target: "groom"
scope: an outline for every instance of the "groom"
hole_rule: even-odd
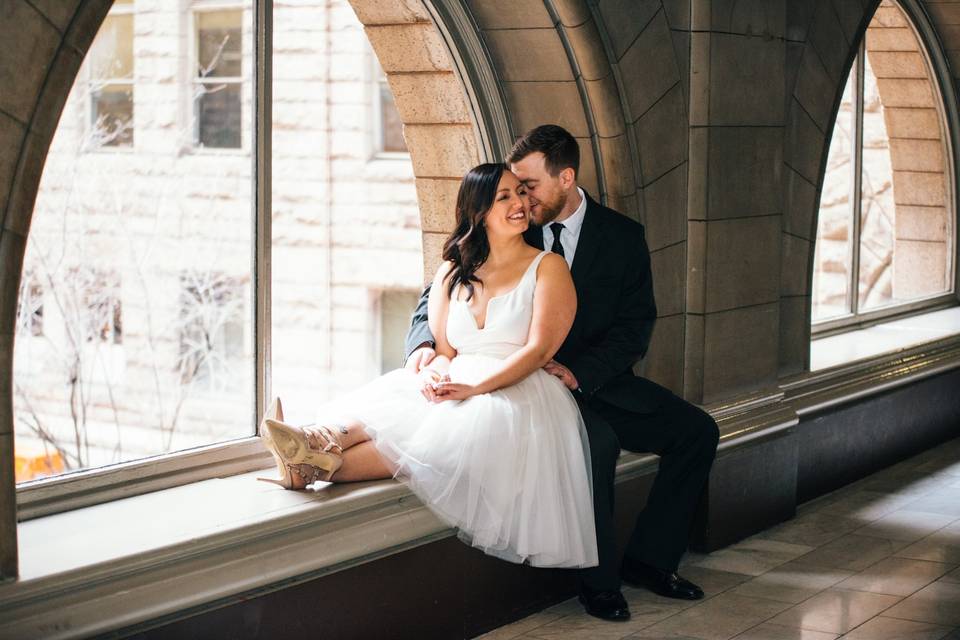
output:
[[[656,317],[650,262],[643,226],[595,202],[577,184],[579,146],[569,132],[556,125],[542,125],[525,134],[512,148],[508,161],[530,196],[532,224],[524,236],[529,245],[561,254],[569,264],[579,300],[575,321],[562,347],[544,369],[564,382],[577,399],[588,433],[593,477],[595,521],[600,565],[579,571],[580,599],[589,615],[610,620],[627,620],[631,614],[620,590],[621,581],[646,588],[667,597],[695,600],[703,597],[702,589],[675,573],[686,547],[694,511],[715,457],[718,440],[718,426],[708,414],[646,378],[633,376],[632,365],[646,354]],[[659,469],[645,508],[639,515],[622,560],[617,555],[613,517],[615,465],[621,448],[637,452],[654,452],[660,456]],[[429,286],[422,296],[406,340],[407,366],[418,370],[433,358],[433,338],[426,323]]]

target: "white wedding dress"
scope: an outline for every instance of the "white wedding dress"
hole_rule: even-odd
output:
[[[429,402],[421,395],[422,379],[408,370],[398,368],[319,410],[319,424],[334,424],[351,419],[362,422],[381,453],[398,467],[397,476],[407,482],[416,495],[444,521],[458,528],[461,539],[487,553],[509,561],[541,567],[584,567],[597,565],[589,453],[585,429],[575,400],[560,380],[540,369],[512,386],[461,401]],[[484,329],[480,329],[466,302],[457,300],[457,290],[450,304],[445,334],[457,353],[448,372],[453,382],[478,383],[501,365],[502,360],[525,345],[532,316],[537,267],[547,251],[536,256],[514,289],[489,301]]]

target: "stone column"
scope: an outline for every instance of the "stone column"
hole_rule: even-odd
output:
[[[762,392],[776,387],[778,369],[779,309],[785,80],[785,0],[693,0],[691,8],[689,115],[689,164],[687,218],[687,272],[684,381],[684,397],[693,402],[706,404],[741,394]]]

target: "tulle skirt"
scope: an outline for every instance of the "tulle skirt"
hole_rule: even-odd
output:
[[[588,443],[583,422],[573,396],[559,380],[540,369],[513,386],[462,401],[429,402],[420,394],[420,377],[403,368],[387,373],[336,401],[320,407],[317,422],[327,424],[356,419],[364,425],[380,453],[396,467],[396,476],[407,483],[422,502],[447,523],[457,528],[461,539],[491,555],[507,560],[539,567],[596,567],[597,556]],[[502,360],[482,355],[458,355],[451,364],[450,379],[469,384],[479,382],[502,364]]]

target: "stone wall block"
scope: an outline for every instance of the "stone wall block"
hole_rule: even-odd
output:
[[[82,4],[81,0],[30,0],[32,5],[47,17],[57,28],[62,34],[66,29],[78,6]]]
[[[711,37],[710,102],[710,123],[714,125],[781,125],[783,121],[783,84],[781,79],[784,75],[784,41],[764,38],[714,33]]]
[[[783,153],[785,161],[795,170],[811,182],[819,182],[820,165],[824,144],[824,138],[821,132],[794,98],[788,111],[785,140]]]
[[[783,226],[784,230],[794,235],[809,239],[816,238],[816,220],[817,208],[816,187],[791,168],[787,167],[784,172],[784,192],[785,196]]]
[[[658,315],[667,316],[683,313],[685,303],[686,243],[681,242],[651,253],[651,269]]]
[[[639,193],[634,193],[626,196],[614,195],[608,194],[603,205],[635,221],[642,222],[640,215]]]
[[[833,0],[833,7],[839,19],[839,24],[847,41],[851,43],[855,43],[858,35],[858,29],[865,16],[865,9],[859,2],[846,0]]]
[[[808,292],[808,286],[809,278],[808,267],[813,249],[813,243],[809,241],[783,232],[781,236],[782,241],[781,250],[780,291],[781,296],[805,296]]]
[[[677,30],[686,30],[690,29],[691,23],[691,9],[689,0],[663,0],[662,2],[670,28]]]
[[[563,82],[506,82],[502,83],[514,126],[518,134],[544,123],[552,123],[562,125],[575,137],[588,137],[590,133],[585,114],[581,96],[576,83],[572,81]]]
[[[408,125],[403,128],[408,147],[412,150],[411,157],[414,168],[414,172],[417,177],[448,177],[461,178],[468,169],[478,164],[478,153],[472,126],[468,125]]]
[[[781,247],[780,216],[756,217],[707,222],[706,235],[705,313],[710,313],[745,306],[775,301],[779,296],[779,255]]]
[[[687,194],[687,218],[701,220],[706,219],[707,215],[709,191],[709,139],[710,129],[705,127],[691,127],[688,134],[689,138],[688,169],[689,176]]]
[[[26,245],[26,237],[7,229],[3,229],[0,233],[0,273],[4,274],[0,287],[0,336],[15,335],[16,315],[19,296],[19,288]],[[4,375],[9,375],[12,369],[5,369]]]
[[[606,191],[609,196],[620,197],[631,195],[636,192],[637,186],[634,179],[634,169],[628,140],[625,134],[614,138],[600,138],[599,142],[606,186]]]
[[[706,222],[696,221],[688,221],[687,226],[687,266],[686,289],[686,301],[685,308],[688,314],[702,314],[706,312],[707,250],[707,240],[708,228]]]
[[[366,34],[385,72],[448,71],[452,71],[452,66],[446,46],[438,30],[430,23],[416,23],[414,24],[374,26],[365,27]]]
[[[947,242],[949,230],[947,209],[943,207],[923,207],[900,205],[896,209],[895,233],[897,240],[919,240],[933,242]]]
[[[776,380],[779,366],[779,300],[769,304],[736,309],[710,314],[705,317],[703,367],[703,402],[707,403],[742,392],[772,386]]]
[[[424,265],[424,284],[431,282],[439,266],[442,262],[442,248],[445,241],[449,234],[443,233],[423,232],[422,237],[422,245]]]
[[[634,120],[641,116],[674,85],[680,81],[679,73],[674,56],[671,33],[662,12],[656,15],[619,62],[626,100],[630,112],[627,117]]]
[[[797,297],[784,297],[780,299],[779,336],[779,377],[801,373],[807,370],[809,366],[810,322],[809,299],[805,296]]]
[[[814,16],[808,35],[808,39],[819,54],[828,73],[835,82],[842,82],[845,78],[845,67],[851,48],[841,28],[831,0],[809,0],[815,3]]]
[[[710,124],[710,92],[711,84],[710,80],[711,66],[711,33],[695,32],[690,35],[690,63],[689,120],[691,126],[706,126]]]
[[[379,25],[424,22],[430,22],[431,20],[429,12],[420,0],[365,0],[359,1],[351,0],[350,4],[362,24],[367,25]]]
[[[2,334],[0,337],[0,365],[3,371],[12,373],[13,369],[14,341],[14,335],[10,334]],[[14,391],[12,375],[7,374],[0,377],[0,403],[5,403],[12,399]],[[11,415],[9,420],[0,418],[0,435],[7,435],[13,433],[13,420]],[[2,411],[0,411],[0,416],[3,416]]]
[[[597,175],[596,160],[591,139],[589,138],[576,138],[580,149],[580,166],[577,177],[579,186],[585,189],[594,199],[599,201],[600,195],[599,183]]]
[[[941,136],[940,116],[935,108],[915,109],[908,109],[885,106],[884,116],[888,134],[890,138],[906,138],[939,140]]]
[[[896,171],[894,175],[894,198],[897,205],[945,206],[946,201],[946,191],[943,173],[928,173],[905,171]]]
[[[868,50],[873,51],[885,51],[889,52],[900,51],[916,51],[916,40],[911,29],[905,27],[903,28],[881,28],[868,30],[866,36],[866,45]]]
[[[402,121],[406,124],[429,123],[471,123],[470,114],[460,81],[454,73],[416,73],[414,74],[392,74],[387,77]]]
[[[792,41],[801,42],[806,40],[808,31],[815,8],[815,2],[802,1],[787,1],[785,11],[785,36],[788,41]]]
[[[783,142],[781,129],[773,127],[724,127],[711,129],[709,136],[709,191],[706,215],[709,219],[778,213],[782,211]]]
[[[710,14],[710,29],[716,32],[762,36],[766,38],[781,38],[785,35],[786,14],[786,0],[694,0],[694,5],[702,3],[706,5],[701,12]]]
[[[808,46],[807,44],[797,42],[787,41],[785,45],[785,81],[784,85],[786,89],[784,95],[785,113],[789,106],[793,96],[799,72],[801,61]]]
[[[575,27],[592,19],[592,14],[587,0],[553,0],[552,4],[560,20],[561,24],[568,27]]]
[[[945,263],[947,264],[947,243],[906,240],[898,240],[895,244],[895,257],[893,271],[893,294],[899,298],[916,297],[930,295],[940,292],[947,288]]]
[[[939,26],[942,25],[949,25],[953,26],[960,25],[960,5],[953,0],[929,0],[924,3],[925,8],[929,11],[934,23]]]
[[[6,89],[0,92],[0,109],[26,124],[32,116],[35,103],[61,40],[61,35],[38,11],[22,0],[10,0],[0,4],[0,39],[4,44],[3,54],[0,58],[0,85]],[[14,86],[17,90],[5,90]]]
[[[615,58],[619,61],[637,38],[643,28],[660,9],[662,3],[658,0],[600,0],[596,3],[600,12],[604,26],[610,39]]]
[[[606,77],[611,74],[610,62],[608,58],[596,24],[592,19],[581,25],[565,29],[565,34],[574,52],[581,76],[587,80],[598,80]]]
[[[813,48],[808,45],[804,50],[800,65],[799,73],[794,93],[796,98],[814,120],[820,129],[826,131],[830,125],[833,114],[835,100],[838,90],[842,90],[830,78]]]
[[[597,134],[601,137],[614,137],[624,134],[625,130],[624,116],[619,97],[619,91],[614,77],[612,74],[602,79],[584,81],[588,98],[593,115]]]
[[[913,171],[919,171],[942,172],[945,167],[943,156],[943,144],[938,140],[908,139],[896,139],[890,139],[890,157],[894,171],[904,170]]]
[[[669,389],[677,395],[682,395],[684,348],[684,334],[685,320],[682,314],[657,319],[649,348],[643,362],[643,376]]]
[[[26,129],[23,124],[1,112],[0,113],[0,216],[5,212],[8,201],[8,196],[16,174],[16,169],[26,133]]]
[[[913,108],[920,107],[934,107],[936,103],[931,90],[930,84],[927,80],[909,79],[887,79],[881,78],[877,80],[880,94],[883,100],[884,106]]]
[[[642,117],[637,121],[635,129],[642,173],[644,182],[653,182],[687,159],[688,147],[687,134],[688,130],[681,87],[678,83]]]
[[[703,402],[704,351],[705,329],[705,316],[690,313],[688,309],[685,319],[684,329],[683,370],[683,397],[689,401],[699,404]]]
[[[651,251],[682,241],[686,238],[687,224],[686,207],[688,163],[684,163],[669,172],[655,182],[645,187],[642,194],[645,206],[645,224],[648,246]]]
[[[922,55],[918,52],[904,51],[893,52],[885,51],[868,51],[867,56],[874,74],[879,78],[908,78],[927,79],[926,65]]]
[[[498,29],[552,28],[554,24],[542,1],[538,0],[513,0],[509,2],[491,2],[487,0],[467,0],[468,6],[481,30]]]
[[[569,64],[566,52],[558,34],[553,28],[549,29],[513,29],[484,31],[484,38],[488,46],[496,68],[503,81],[574,81],[574,75]]]
[[[671,37],[673,41],[676,60],[681,78],[680,83],[683,90],[685,103],[689,104],[690,69],[691,55],[690,47],[691,37],[690,32],[686,31],[671,30]]]
[[[64,37],[65,42],[83,56],[85,56],[103,21],[113,4],[113,0],[85,0],[80,3]]]
[[[422,178],[415,181],[421,216],[421,227],[424,232],[449,233],[455,228],[456,218],[456,203],[457,195],[460,185],[460,180],[452,179],[436,179]]]
[[[879,6],[872,17],[870,27],[908,28],[909,26],[901,11],[897,8],[892,6]],[[924,5],[933,5],[933,2],[925,2]]]
[[[67,98],[76,78],[82,62],[82,58],[74,49],[67,47],[61,47],[58,52],[41,91],[31,126],[33,130],[52,136],[55,132],[65,105]]]
[[[16,576],[18,567],[17,518],[14,459],[14,437],[12,433],[0,434],[0,454],[6,461],[0,465],[0,539],[13,543],[0,546],[0,575],[4,578],[12,578]],[[13,425],[13,418],[12,395],[9,399],[5,396],[0,398],[0,424]],[[5,370],[11,371],[12,367]]]

